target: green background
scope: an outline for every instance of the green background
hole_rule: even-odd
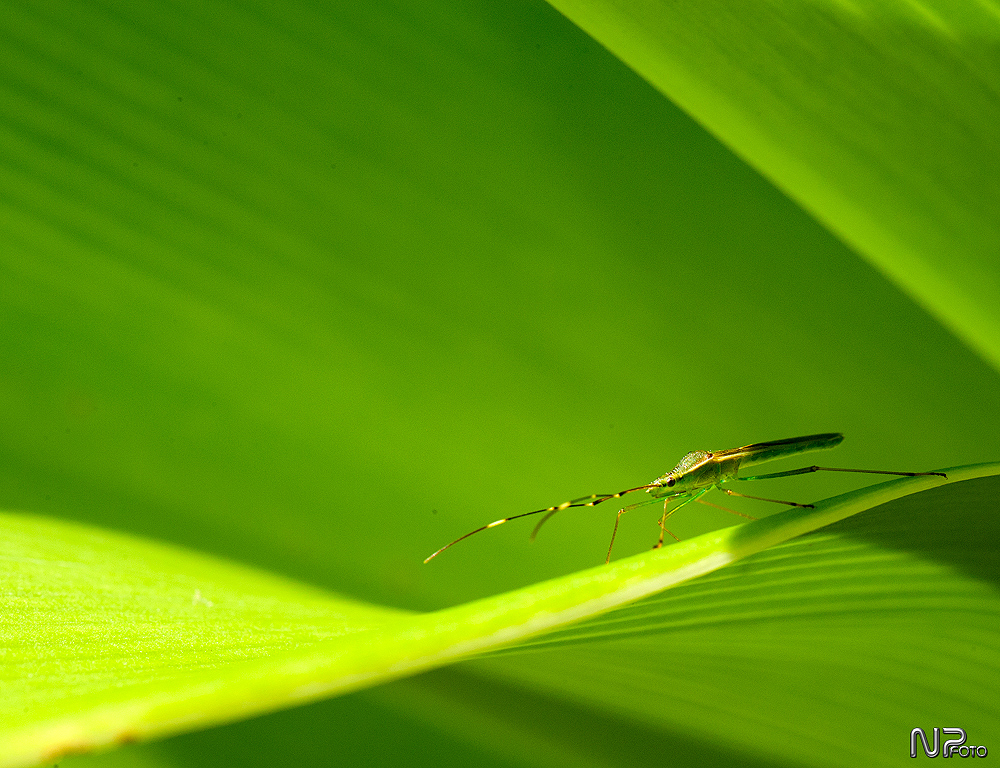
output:
[[[125,530],[246,562],[348,595],[401,608],[430,610],[515,588],[601,562],[614,510],[586,510],[556,518],[531,545],[527,525],[509,525],[471,540],[425,567],[420,560],[450,539],[485,522],[592,492],[611,492],[651,480],[687,452],[816,432],[846,433],[832,465],[921,470],[997,458],[1000,384],[996,371],[907,295],[584,32],[542,2],[385,3],[369,6],[286,3],[32,3],[18,0],[0,27],[0,505]],[[640,719],[612,696],[593,692],[601,679],[628,680],[628,659],[657,657],[670,669],[670,636],[655,635],[630,646],[592,646],[580,673],[566,660],[565,685],[551,682],[555,650],[466,665],[292,711],[71,763],[80,765],[357,764],[603,765],[730,762],[741,748],[677,717]],[[814,477],[783,480],[779,496],[808,502],[858,485],[851,477]],[[631,555],[656,541],[655,511],[624,519],[616,551]],[[733,522],[725,512],[687,508],[672,529],[683,539]],[[753,683],[753,655],[730,673]]]

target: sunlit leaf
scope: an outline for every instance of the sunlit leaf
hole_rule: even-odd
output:
[[[3,614],[18,617],[4,629],[4,698],[0,706],[0,752],[5,766],[29,765],[47,757],[185,730],[371,685],[530,637],[654,593],[850,515],[942,482],[936,477],[900,479],[817,503],[814,509],[795,508],[763,520],[713,532],[642,555],[454,608],[418,615],[358,604],[208,557],[63,522],[13,515],[3,516],[8,590]],[[949,483],[997,473],[995,464],[949,470]],[[701,600],[696,610],[731,623],[728,600]],[[754,591],[758,574],[753,575],[741,589]],[[638,632],[647,641],[656,639],[647,626]],[[814,571],[830,570],[821,556]],[[772,591],[757,597],[767,603]],[[571,636],[589,637],[586,629]]]
[[[870,260],[1000,368],[1000,160],[1000,16],[992,5],[963,0],[958,2],[871,0],[856,2],[667,2],[656,0],[551,0],[552,4],[607,47]]]
[[[615,510],[596,508],[554,520],[533,545],[525,525],[502,526],[425,567],[420,561],[445,542],[488,521],[586,494],[628,488],[660,475],[685,453],[834,429],[848,435],[831,462],[839,466],[915,470],[995,459],[1000,451],[1000,376],[953,334],[836,237],[748,165],[551,6],[531,0],[503,3],[394,0],[380,4],[167,0],[163,3],[14,1],[6,6],[0,40],[0,506],[181,545],[298,581],[246,576],[261,610],[282,590],[298,606],[247,652],[274,655],[238,662],[240,621],[205,633],[236,697],[283,707],[289,692],[252,690],[253,667],[345,626],[352,605],[381,604],[427,612],[529,587],[602,562]],[[323,762],[333,753],[354,764],[508,763],[540,766],[641,764],[638,752],[617,749],[667,736],[679,754],[729,767],[759,753],[720,729],[705,737],[702,722],[678,730],[636,718],[620,699],[645,700],[642,656],[635,656],[634,693],[597,687],[587,703],[528,675],[514,656],[491,661],[489,680],[461,665],[264,718],[78,759],[82,765],[152,768]],[[856,487],[853,478],[812,476],[778,481],[774,494],[806,503]],[[619,530],[618,555],[646,552],[658,536],[655,513],[636,510]],[[687,508],[671,528],[687,542],[735,520],[722,510]],[[181,682],[176,714],[193,728],[244,711],[218,698],[199,710]],[[201,586],[169,576],[186,607]],[[960,265],[940,283],[945,300],[967,271]],[[189,636],[194,630],[169,600],[161,606]],[[736,689],[754,678],[752,663],[732,672]],[[594,669],[621,664],[621,653],[608,647]],[[0,674],[21,692],[24,676],[0,663]],[[123,662],[115,685],[140,685]],[[971,187],[995,160],[986,147]],[[939,110],[940,90],[930,89],[927,111]],[[767,36],[747,24],[748,45]],[[760,517],[759,503],[735,507]],[[249,664],[244,688],[234,669]]]

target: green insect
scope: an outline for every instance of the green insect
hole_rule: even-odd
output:
[[[455,544],[475,534],[519,518],[540,514],[545,514],[531,534],[532,541],[542,526],[556,513],[568,508],[594,506],[636,491],[645,491],[652,497],[624,507],[618,510],[606,560],[609,563],[621,515],[637,508],[662,501],[665,509],[659,520],[660,536],[655,548],[662,547],[665,533],[679,541],[677,537],[665,527],[666,520],[680,508],[693,501],[708,505],[753,520],[757,518],[705,501],[701,497],[714,487],[729,495],[811,509],[813,505],[765,498],[739,493],[722,485],[731,481],[748,481],[786,477],[820,471],[845,472],[907,476],[947,476],[939,472],[899,472],[810,466],[797,469],[746,477],[737,476],[741,468],[780,459],[806,452],[833,448],[843,441],[841,433],[826,433],[758,443],[723,451],[693,451],[684,456],[675,468],[649,483],[612,494],[594,494],[565,502],[559,505],[503,518],[469,532],[446,545],[425,559],[424,564]]]

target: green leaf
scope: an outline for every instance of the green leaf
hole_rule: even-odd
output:
[[[330,638],[367,630],[405,616],[406,612],[367,605],[236,564],[167,545],[73,523],[8,512],[0,516],[3,542],[3,615],[7,617],[1,629],[3,698],[0,704],[0,764],[27,765],[47,757],[112,742],[133,740],[146,732],[172,730],[234,717],[242,708],[222,689],[203,707],[161,705],[173,689],[187,689],[187,698],[197,698],[195,691],[227,684],[241,663],[294,649],[302,650]],[[251,695],[244,705],[251,711],[261,708]],[[150,708],[159,712],[154,718],[144,716]]]
[[[579,28],[537,0],[394,0],[379,4],[174,0],[159,4],[14,0],[0,37],[0,506],[122,531],[221,556],[363,601],[426,612],[543,582],[602,562],[614,510],[586,510],[554,520],[533,546],[523,526],[502,526],[425,568],[420,560],[455,536],[498,518],[586,494],[628,488],[660,475],[686,452],[836,429],[849,437],[829,461],[842,466],[918,470],[998,458],[1000,375],[948,329]],[[97,767],[318,764],[337,754],[353,764],[390,764],[633,765],[641,756],[618,743],[683,745],[678,753],[729,767],[750,757],[720,728],[708,740],[632,717],[619,699],[643,700],[644,658],[632,654],[634,689],[582,703],[521,675],[486,679],[455,667],[276,715],[70,761]],[[854,488],[856,477],[815,477],[778,480],[773,494],[805,502]],[[624,520],[615,553],[646,552],[659,534],[654,513]],[[705,508],[680,512],[672,529],[686,541],[734,521],[726,512]],[[820,722],[808,738],[828,738],[840,719]],[[593,662],[621,664],[617,649]],[[854,683],[829,681],[831,697]],[[752,662],[732,675],[754,679]],[[760,504],[733,507],[759,517]]]
[[[176,732],[351,690],[425,669],[532,636],[655,593],[866,509],[940,483],[937,478],[906,478],[818,502],[813,509],[793,509],[756,522],[717,531],[652,552],[487,599],[420,616],[364,605],[231,564],[166,546],[62,522],[9,514],[2,516],[10,589],[2,607],[5,614],[19,619],[4,630],[5,697],[0,705],[0,766],[21,766],[75,751]],[[765,607],[778,594],[768,582],[769,565],[764,561],[763,570],[751,567],[741,588]],[[714,599],[695,609],[694,622],[705,624],[733,614],[726,600]],[[950,483],[997,474],[1000,464],[948,469]],[[823,554],[814,570],[829,577],[829,555]],[[648,639],[650,624],[628,629]],[[753,619],[769,613],[767,608],[748,613]],[[570,636],[589,638],[590,628]]]
[[[555,6],[680,106],[897,283],[1000,369],[1000,186],[1000,98],[1000,18],[994,9],[972,1],[903,3],[872,0],[848,3],[672,2],[654,0],[550,0]]]
[[[897,764],[907,756],[906,740],[912,728],[962,722],[971,744],[988,743],[1000,711],[994,695],[1000,688],[1000,635],[996,630],[1000,617],[1000,559],[996,547],[999,484],[992,478],[914,495],[773,548],[739,564],[608,615],[547,636],[478,667],[481,672],[520,680],[525,684],[658,727],[681,738],[701,738],[727,745],[751,759],[823,766]]]

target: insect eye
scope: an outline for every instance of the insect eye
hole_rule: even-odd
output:
[[[669,487],[673,487],[675,484],[675,479],[671,477],[667,479],[665,485]]]

